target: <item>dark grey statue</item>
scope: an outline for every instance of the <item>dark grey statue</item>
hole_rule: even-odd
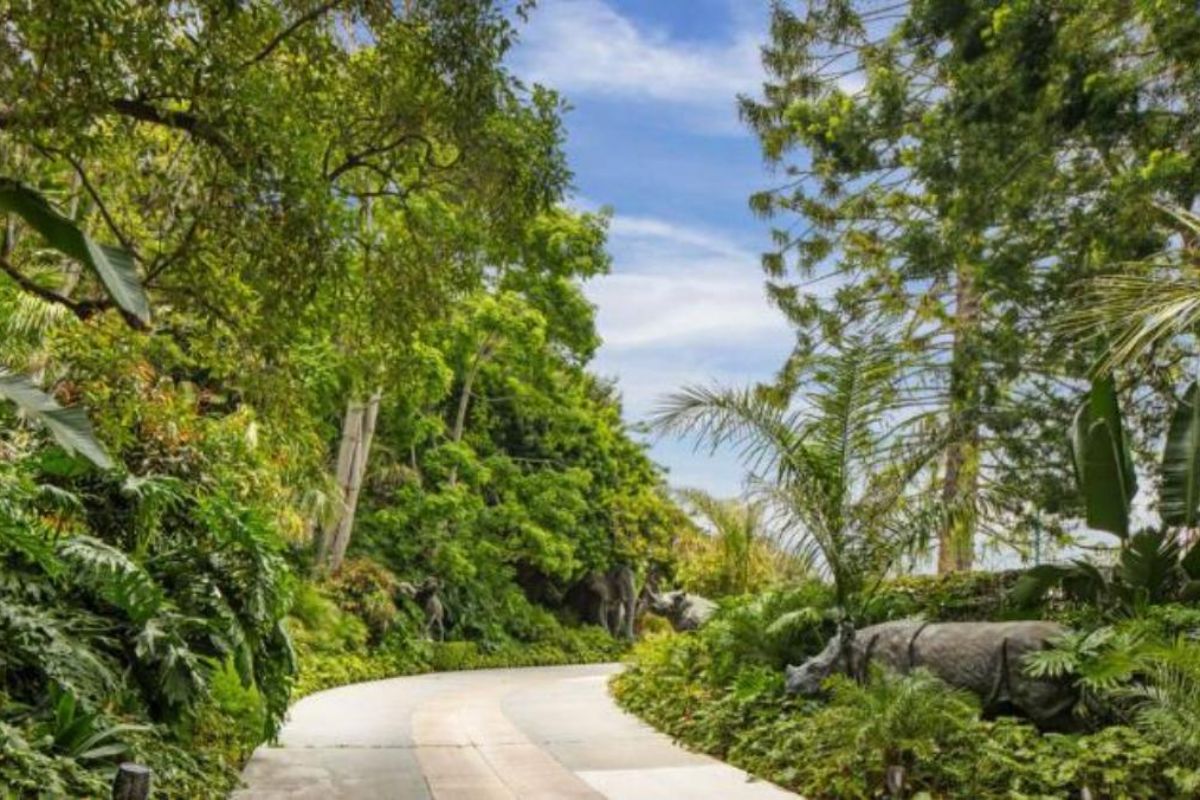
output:
[[[440,597],[442,583],[440,579],[434,576],[428,576],[418,587],[408,582],[401,582],[398,587],[399,593],[413,600],[421,607],[425,617],[425,637],[432,640],[436,628],[438,641],[444,641],[445,631],[445,619],[446,613],[445,606]]]
[[[1066,682],[1029,677],[1022,668],[1026,655],[1047,648],[1052,640],[1066,631],[1060,624],[1039,621],[930,623],[905,620],[874,625],[842,634],[850,639],[844,649],[841,636],[833,637],[822,652],[798,666],[787,666],[786,687],[789,693],[810,696],[818,694],[825,679],[837,671],[863,681],[872,662],[903,673],[915,668],[924,668],[951,685],[974,692],[981,700],[985,714],[1020,712],[1042,727],[1066,727],[1077,696]]]
[[[668,619],[675,631],[688,631],[695,630],[704,624],[716,610],[716,604],[710,600],[699,595],[680,590],[657,593],[648,593],[647,597],[649,610]]]
[[[604,628],[612,635],[630,640],[634,638],[634,621],[637,599],[633,569],[627,564],[618,564],[606,572],[594,571],[588,574],[583,584],[591,596],[592,620]]]

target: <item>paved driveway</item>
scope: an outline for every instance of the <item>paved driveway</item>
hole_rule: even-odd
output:
[[[243,772],[247,787],[233,794],[239,800],[585,800],[794,800],[797,796],[749,777],[741,771],[675,746],[670,740],[617,708],[607,694],[606,681],[619,665],[576,666],[429,674],[342,687],[305,698],[292,708],[278,747],[260,747]]]

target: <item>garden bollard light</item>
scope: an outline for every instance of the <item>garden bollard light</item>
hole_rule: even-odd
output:
[[[152,773],[151,769],[143,765],[128,762],[120,764],[113,785],[112,800],[148,800],[149,796]]]

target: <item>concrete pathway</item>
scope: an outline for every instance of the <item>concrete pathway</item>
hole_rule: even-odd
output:
[[[606,681],[619,665],[576,666],[429,674],[341,687],[302,699],[291,711],[278,747],[259,747],[244,771],[245,788],[233,794],[239,800],[683,800],[785,800],[796,796],[713,759],[685,751],[654,730],[618,709],[607,694]]]

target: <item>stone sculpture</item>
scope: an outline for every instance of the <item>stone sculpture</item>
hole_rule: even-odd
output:
[[[425,635],[427,639],[433,640],[433,632],[436,627],[439,642],[444,641],[446,610],[439,593],[442,587],[442,581],[434,576],[429,576],[420,585],[416,586],[407,582],[401,582],[398,587],[399,592],[413,600],[421,607],[425,617]]]
[[[798,666],[787,666],[786,687],[789,693],[810,696],[818,694],[825,679],[836,672],[864,681],[871,662],[901,672],[923,667],[950,685],[971,691],[981,699],[985,715],[1019,712],[1045,728],[1067,728],[1077,695],[1065,681],[1030,677],[1022,668],[1026,655],[1047,648],[1052,640],[1066,631],[1059,624],[1037,621],[928,623],[909,619],[869,626],[857,631],[848,630],[830,640],[822,652]]]
[[[628,564],[618,564],[606,572],[594,571],[588,574],[583,583],[588,595],[592,621],[603,627],[612,635],[631,640],[635,637],[633,629],[637,598],[635,587],[635,578],[633,570]]]
[[[668,619],[674,629],[679,632],[695,630],[704,624],[716,610],[716,603],[699,595],[680,590],[657,593],[648,593],[648,607],[652,612]]]

